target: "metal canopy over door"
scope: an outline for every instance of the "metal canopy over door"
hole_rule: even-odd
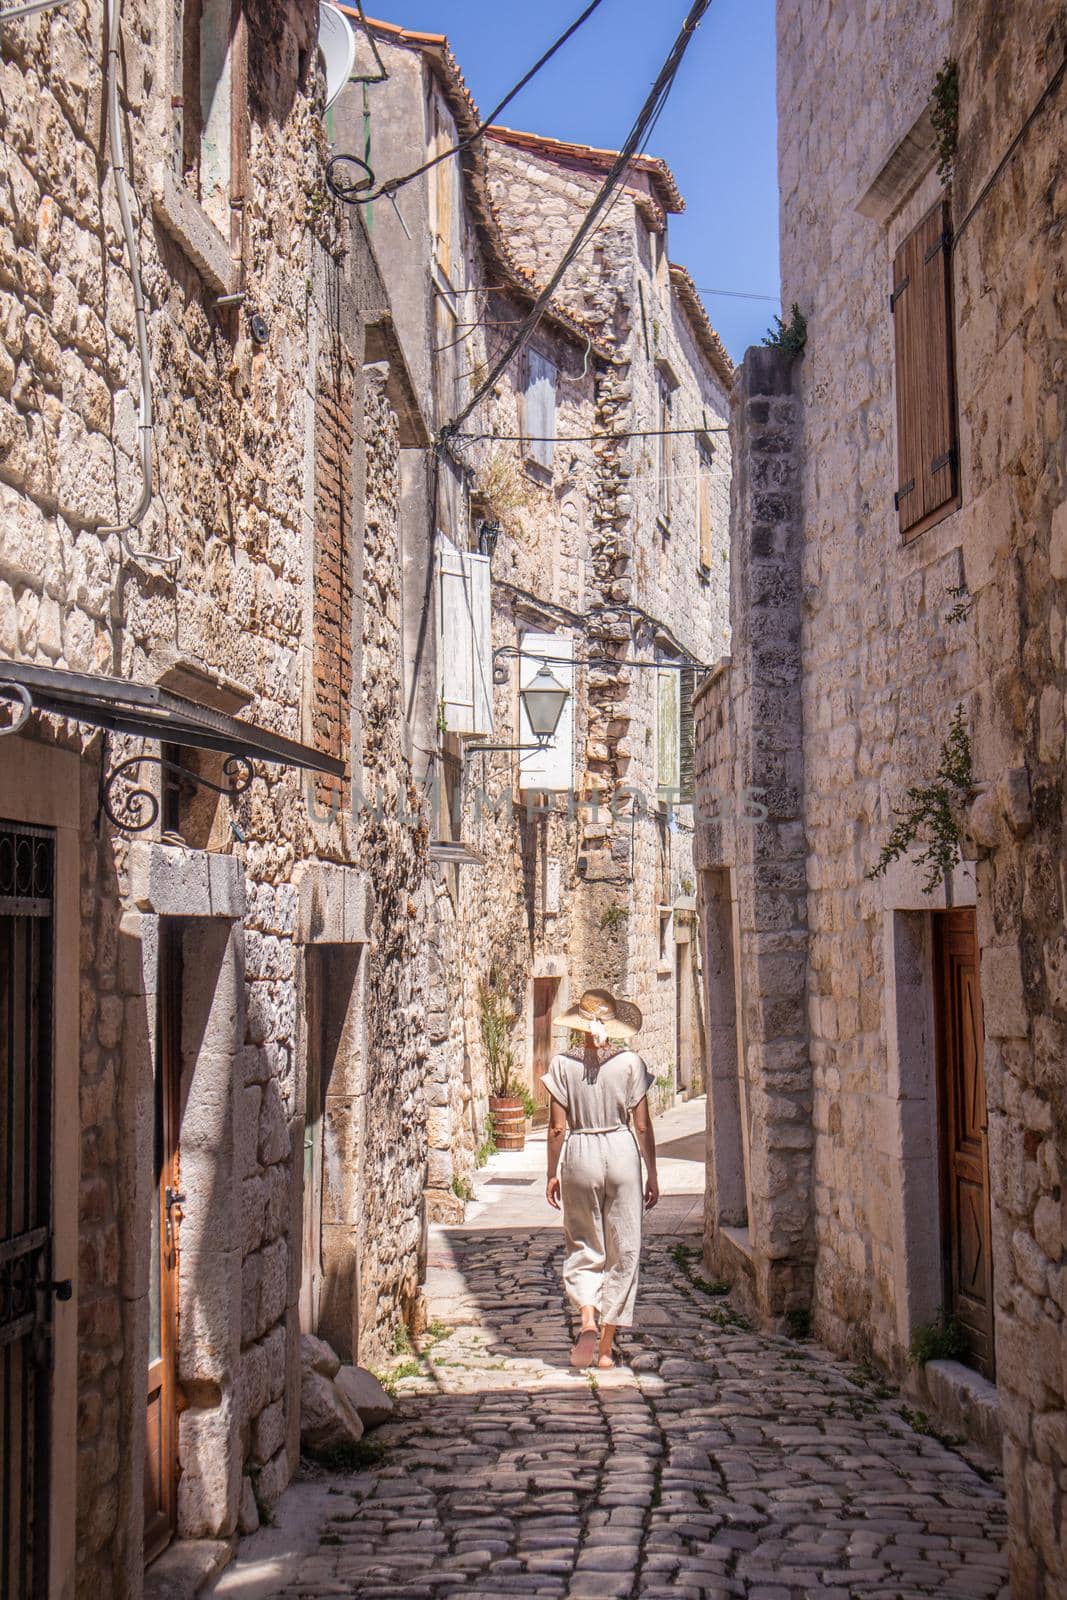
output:
[[[983,1031],[974,909],[963,908],[934,914],[935,999],[937,1008],[938,1098],[941,1156],[943,1257],[945,1274],[945,1310],[965,1328],[970,1348],[970,1364],[991,1379],[994,1374],[993,1298],[986,1102],[983,1062]]]
[[[0,1450],[0,1597],[4,1600],[33,1600],[48,1593],[48,1521],[51,1424],[51,1306],[54,1293],[68,1300],[71,1286],[51,1283],[52,1214],[52,1156],[51,1139],[53,1052],[52,1034],[54,835],[47,829],[0,821]]]
[[[168,1544],[176,1529],[178,1460],[177,1434],[178,1231],[181,1213],[179,1136],[180,1120],[182,972],[182,923],[161,918],[159,929],[157,1040],[155,1096],[155,1159],[151,1237],[145,1476],[145,1560],[150,1561]]]

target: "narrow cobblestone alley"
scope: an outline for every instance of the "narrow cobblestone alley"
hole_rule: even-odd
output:
[[[567,1368],[568,1332],[560,1313],[561,1231],[543,1199],[543,1138],[520,1156],[496,1156],[484,1173],[466,1225],[433,1230],[427,1288],[432,1323],[416,1357],[398,1358],[397,1418],[371,1435],[384,1449],[380,1463],[354,1474],[305,1474],[278,1507],[277,1524],[248,1539],[215,1592],[232,1600],[464,1596],[466,1600],[500,1600],[512,1594],[551,1597],[743,1597],[747,1600],[837,1600],[953,1594],[975,1600],[1007,1594],[1003,1500],[994,1470],[916,1429],[900,1397],[869,1375],[834,1362],[814,1344],[754,1333],[700,1272],[703,1102],[669,1112],[657,1125],[663,1198],[647,1234],[638,1326],[622,1343],[628,1366],[594,1377]]]

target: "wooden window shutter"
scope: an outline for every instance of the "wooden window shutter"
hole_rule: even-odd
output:
[[[438,571],[439,595],[438,655],[441,710],[447,732],[486,736],[492,734],[492,656],[489,558],[459,550],[443,534],[439,536]]]
[[[663,666],[657,671],[657,771],[658,797],[661,802],[673,804],[678,802],[681,776],[680,767],[680,673],[676,666]]]
[[[901,534],[912,535],[957,498],[959,480],[953,359],[948,209],[939,202],[901,245],[894,260],[891,308],[894,317],[897,403],[898,482],[895,496]]]
[[[557,369],[549,359],[535,350],[527,352],[526,383],[524,398],[524,432],[527,441],[526,450],[527,457],[546,469],[552,469],[554,454],[554,440],[556,432],[556,395]]]
[[[699,536],[699,565],[706,570],[710,570],[713,550],[712,471],[712,456],[707,446],[698,442]]]
[[[695,797],[694,774],[695,750],[695,726],[693,700],[696,684],[696,669],[689,664],[679,669],[679,799],[681,804],[693,804]]]

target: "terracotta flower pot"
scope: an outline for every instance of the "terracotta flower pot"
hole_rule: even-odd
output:
[[[512,1097],[489,1097],[489,1106],[493,1119],[494,1141],[499,1150],[523,1150],[525,1145],[525,1108],[523,1099]]]

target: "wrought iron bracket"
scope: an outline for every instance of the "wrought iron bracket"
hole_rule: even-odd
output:
[[[9,699],[20,704],[21,710],[13,716],[13,720],[9,725],[0,727],[0,736],[19,732],[27,721],[33,706],[32,696],[24,685],[7,679],[0,678],[0,699]]]
[[[101,799],[104,812],[115,827],[127,833],[144,832],[155,824],[160,814],[160,801],[156,794],[140,785],[135,770],[145,763],[159,767],[162,773],[178,775],[194,788],[206,788],[233,801],[250,788],[254,775],[251,761],[242,755],[229,755],[223,765],[223,772],[230,782],[218,784],[163,756],[146,753],[126,759],[113,768],[103,781]]]

